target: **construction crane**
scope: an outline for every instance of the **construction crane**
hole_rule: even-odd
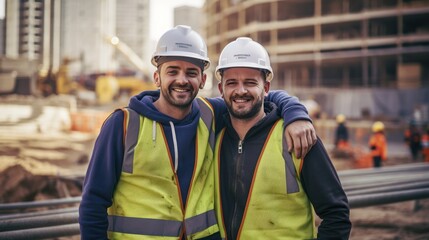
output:
[[[139,93],[145,90],[153,90],[157,88],[154,83],[135,76],[117,76],[110,74],[98,77],[96,81],[96,93],[98,97],[99,103],[105,103],[110,101],[116,95],[115,91],[117,90],[120,94],[125,92],[128,95],[134,95]],[[150,76],[150,71],[146,64],[142,60],[127,44],[123,42],[116,36],[106,36],[105,40],[113,46],[126,57],[127,60],[145,77]],[[110,89],[112,91],[106,91]]]
[[[112,36],[110,37],[106,37],[106,40],[112,45],[128,59],[130,63],[134,65],[137,69],[139,71],[144,75],[146,76],[150,76],[150,71],[148,67],[147,66],[137,54],[125,43],[120,40],[117,36]]]

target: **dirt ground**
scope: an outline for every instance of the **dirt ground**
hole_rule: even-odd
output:
[[[13,136],[0,135],[0,183],[2,187],[0,191],[0,202],[10,202],[39,200],[56,197],[75,196],[80,194],[80,189],[76,189],[76,186],[64,180],[58,180],[58,176],[70,177],[81,176],[85,173],[96,134],[70,132],[68,133],[57,133],[53,135],[39,134],[32,134]],[[429,239],[429,199],[411,201],[370,207],[351,209],[351,218],[353,225],[350,239],[363,240],[390,240],[408,239],[412,240]],[[353,161],[339,158],[333,158],[334,164],[338,171],[352,168],[356,166]],[[408,158],[391,158],[385,165],[393,165],[409,163]],[[61,240],[72,240],[79,239],[79,236],[61,238]],[[419,206],[417,211],[415,206]]]
[[[351,240],[420,240],[429,239],[429,199],[421,199],[423,200],[410,201],[360,208],[355,208],[351,209],[351,213],[352,229],[350,237]],[[333,158],[333,163],[338,171],[355,168],[356,162],[340,158]],[[383,162],[384,166],[392,166],[401,164],[412,163],[409,157],[393,157]]]

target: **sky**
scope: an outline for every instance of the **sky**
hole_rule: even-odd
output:
[[[204,3],[204,0],[151,0],[150,4],[151,12],[150,21],[151,19],[150,28],[150,33],[151,39],[157,41],[164,32],[173,27],[174,17],[173,19],[174,8],[179,6],[188,5],[186,6],[202,7]],[[0,0],[0,18],[4,17],[4,0]]]
[[[198,7],[202,7],[204,3],[204,0],[151,0],[150,5],[151,3],[150,30],[150,35],[153,40],[158,40],[159,38],[164,32],[173,27],[174,22],[174,18],[173,16],[175,7],[183,6],[184,5]],[[162,16],[162,19],[159,17]]]
[[[4,6],[5,8],[5,2],[4,4],[5,0],[0,0],[0,19],[3,18],[4,18],[4,13],[5,15],[4,10],[5,12]]]

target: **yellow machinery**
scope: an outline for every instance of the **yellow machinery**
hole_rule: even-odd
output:
[[[96,83],[96,92],[99,103],[106,103],[110,101],[119,94],[127,94],[128,96],[132,96],[146,90],[152,90],[156,89],[155,84],[133,76],[113,76],[101,76],[97,78]],[[137,54],[123,42],[122,42],[116,37],[106,37],[106,40],[125,56],[128,60],[131,63],[145,76],[149,76],[149,70]]]
[[[98,103],[103,104],[111,102],[116,97],[121,94],[125,94],[128,96],[132,96],[146,90],[153,90],[157,87],[152,83],[150,83],[135,77],[120,77],[107,75],[105,76],[101,76],[96,79],[96,85],[95,89],[98,101]]]
[[[121,94],[132,96],[146,90],[152,90],[156,89],[155,84],[134,76],[116,76],[113,74],[103,74],[95,79],[95,92],[98,103],[103,104],[110,102]],[[80,58],[73,59],[69,58],[64,58],[57,72],[53,72],[52,69],[39,71],[38,87],[45,97],[52,94],[73,94],[80,90],[87,91],[85,87],[70,79],[69,74],[69,64],[75,61],[83,60]],[[149,76],[149,70],[137,54],[132,51],[126,44],[122,42],[116,37],[110,37],[105,39],[127,58],[137,69],[140,72],[145,76]]]

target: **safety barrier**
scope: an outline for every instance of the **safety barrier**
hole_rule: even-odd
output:
[[[351,208],[358,208],[399,202],[429,198],[429,164],[425,163],[419,163],[388,167],[384,167],[377,169],[364,169],[340,171],[338,173],[349,200],[349,204]],[[56,209],[32,213],[24,213],[0,215],[0,239],[42,239],[69,236],[79,235],[78,214],[77,207]],[[13,209],[19,210],[28,208],[57,206],[65,204],[78,204],[82,197],[75,197],[73,198],[60,199],[34,202],[27,202],[0,204],[0,212],[9,211]]]
[[[110,113],[108,112],[95,111],[91,111],[87,110],[87,111],[72,112],[70,113],[71,121],[71,130],[74,131],[84,132],[91,133],[96,133],[101,129],[102,125],[107,117],[108,117]]]

